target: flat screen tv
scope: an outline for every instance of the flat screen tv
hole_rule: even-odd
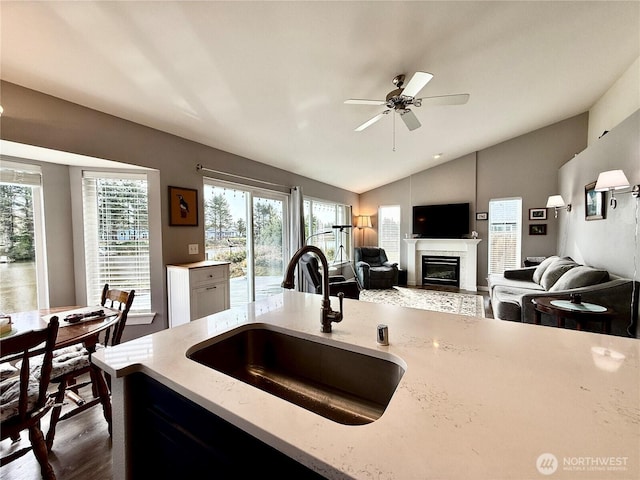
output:
[[[470,203],[457,203],[455,204],[425,205],[413,207],[413,234],[421,238],[462,238],[469,233],[469,221]]]

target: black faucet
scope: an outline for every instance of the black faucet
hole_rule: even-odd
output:
[[[329,296],[329,269],[326,257],[322,251],[317,247],[311,245],[307,245],[300,248],[292,257],[287,267],[284,279],[281,285],[283,288],[290,289],[294,288],[293,280],[296,267],[301,256],[306,253],[312,253],[316,255],[322,264],[323,290],[323,296],[321,312],[321,316],[322,332],[329,333],[332,331],[332,322],[341,322],[343,318],[343,302],[344,292],[338,292],[340,311],[332,311]]]

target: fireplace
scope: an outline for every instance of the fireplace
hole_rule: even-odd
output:
[[[446,256],[459,257],[460,261],[459,282],[459,288],[463,290],[473,291],[477,291],[477,245],[482,241],[479,239],[428,239],[410,238],[403,240],[406,246],[407,276],[407,284],[410,286],[422,285],[422,273],[421,269],[423,256]]]
[[[460,287],[460,257],[454,256],[440,256],[422,255],[422,285],[439,285]]]

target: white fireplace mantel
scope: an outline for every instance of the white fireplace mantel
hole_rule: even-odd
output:
[[[407,282],[409,286],[422,285],[421,275],[422,261],[422,255],[437,256],[451,256],[460,258],[460,289],[472,291],[477,291],[477,246],[482,239],[404,239],[407,250]]]

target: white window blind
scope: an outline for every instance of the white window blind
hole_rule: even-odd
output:
[[[380,206],[378,212],[378,246],[384,249],[388,259],[391,262],[400,263],[400,231],[401,209],[397,204],[392,206]]]
[[[3,159],[0,165],[0,183],[10,185],[37,186],[41,186],[42,181],[41,179],[42,175],[40,166],[7,161]]]
[[[521,260],[521,238],[522,216],[522,200],[518,198],[509,198],[505,199],[494,199],[489,202],[489,243],[488,266],[489,273],[501,273],[508,269],[519,268]]]
[[[106,282],[113,288],[124,290],[136,290],[131,312],[149,312],[151,308],[150,289],[148,206],[147,183],[146,175],[142,174],[94,172],[83,172],[83,200],[86,274],[87,278],[87,300],[89,305],[99,304],[103,287]]]

